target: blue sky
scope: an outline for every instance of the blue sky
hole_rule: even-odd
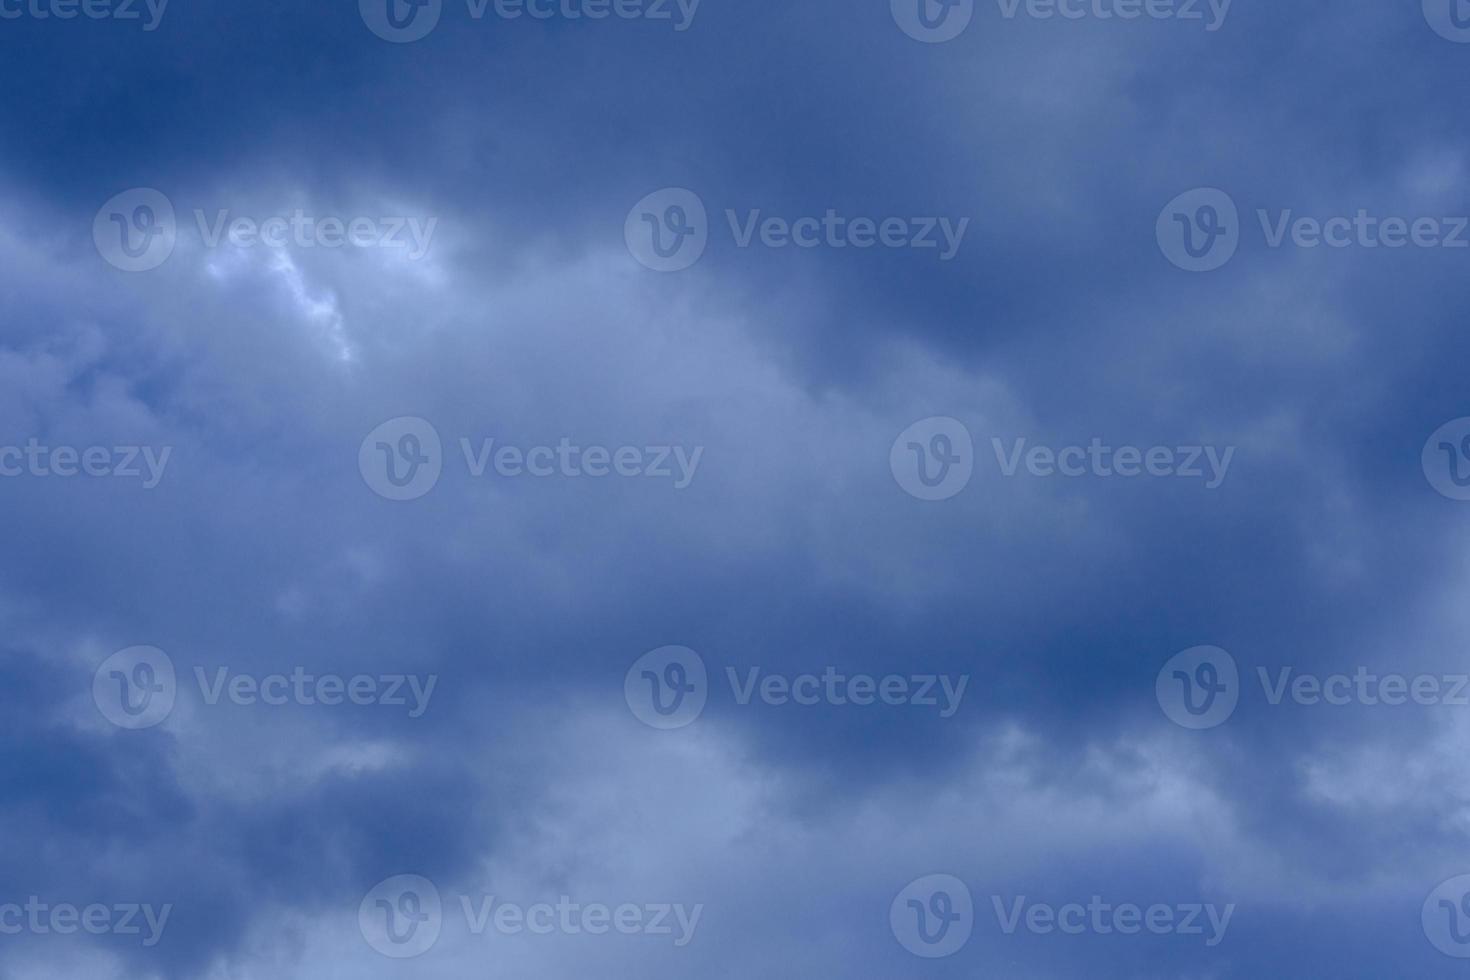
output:
[[[1470,686],[1463,694],[1470,387],[1465,377],[1470,145],[1460,95],[1470,75],[1470,4],[961,0],[441,3],[148,4],[0,0],[0,295],[1,723],[0,980],[669,977],[1174,978],[1459,976],[1470,953]],[[100,906],[95,933],[53,915]],[[1160,926],[1129,931],[1127,905]]]

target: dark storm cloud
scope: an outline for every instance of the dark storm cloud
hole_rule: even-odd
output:
[[[353,4],[247,7],[174,2],[156,31],[27,19],[0,23],[11,97],[0,104],[5,322],[0,443],[172,446],[157,489],[96,480],[0,480],[11,528],[0,576],[18,651],[4,662],[10,757],[0,778],[15,887],[83,901],[114,886],[179,905],[160,953],[118,948],[128,973],[320,976],[340,957],[366,976],[392,975],[356,936],[356,902],[389,874],[424,873],[445,889],[662,885],[708,898],[707,944],[659,968],[709,977],[791,967],[913,969],[886,929],[887,902],[907,880],[940,869],[969,882],[988,932],[934,976],[997,968],[1017,977],[1300,973],[1440,975],[1450,963],[1423,941],[1415,914],[1434,882],[1458,873],[1467,794],[1455,780],[1451,711],[1270,707],[1253,688],[1256,669],[1450,671],[1457,659],[1458,509],[1424,484],[1418,454],[1430,431],[1465,411],[1459,251],[1269,248],[1255,213],[1462,215],[1468,150],[1455,113],[1468,53],[1434,35],[1415,7],[1236,4],[1218,33],[1170,22],[1007,21],[989,4],[956,41],[923,46],[896,29],[886,5],[702,3],[689,31],[650,21],[474,21],[453,1],[429,38],[401,46],[374,38]],[[195,669],[435,672],[442,685],[423,719],[291,706],[274,715],[182,697],[174,718],[148,733],[108,731],[87,698],[93,668],[111,651],[142,642],[167,650],[188,689]],[[991,892],[1063,902],[1103,890],[1116,900],[1238,901],[1225,949],[995,935]],[[1224,484],[1001,476],[990,440],[1083,446],[1096,437],[1114,444],[1236,446]],[[361,250],[204,247],[193,210],[265,218],[301,207],[320,214],[437,217],[422,261]],[[687,489],[650,481],[472,477],[459,440],[553,446],[564,437],[586,444],[704,448]],[[737,703],[724,670],[817,674],[830,666],[849,673],[971,675],[955,718],[919,711]],[[823,216],[970,219],[953,260],[920,250],[738,247],[728,218]],[[1176,651],[1205,642],[1231,650],[1253,690],[1227,725],[1199,734],[1172,727],[1153,698],[1154,674]],[[699,650],[717,683],[704,717],[685,733],[644,730],[622,705],[622,676],[640,653],[673,642]],[[977,475],[960,497],[935,506],[903,494],[885,465],[891,440],[913,420],[958,417],[976,437]],[[710,249],[690,271],[661,277],[634,263],[621,237],[629,207],[670,185],[695,190],[711,218]],[[129,275],[104,263],[89,237],[101,202],[135,185],[160,188],[178,210],[181,244],[160,269]],[[1153,227],[1166,202],[1201,185],[1224,189],[1241,209],[1243,245],[1223,270],[1190,276],[1161,255]],[[360,441],[396,416],[428,418],[444,441],[445,475],[424,499],[394,503],[373,493],[356,469]],[[451,934],[425,975],[457,975],[485,958]],[[630,825],[622,811],[663,772],[694,788],[650,801]],[[708,845],[689,867],[656,840]],[[573,954],[521,968],[576,972]],[[607,974],[648,972],[633,953]]]

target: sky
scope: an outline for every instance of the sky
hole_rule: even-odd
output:
[[[1470,142],[1461,95],[1470,76],[1470,2],[1201,0],[378,0],[240,5],[207,0],[0,0],[0,507],[6,532],[0,554],[0,980],[305,980],[835,977],[1180,980],[1461,976],[1470,965],[1470,607],[1470,332]]]

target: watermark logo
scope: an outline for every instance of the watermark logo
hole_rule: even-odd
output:
[[[682,33],[690,28],[702,0],[493,0],[494,14],[500,19],[515,20],[525,17],[541,21],[560,19],[572,21],[586,20],[603,20],[613,17],[624,20],[670,21],[675,32]],[[492,0],[466,0],[471,19],[481,20]]]
[[[764,214],[760,209],[747,210],[744,215],[733,209],[726,209],[724,215],[736,247],[744,250],[757,244],[770,249],[798,248],[803,249],[827,248],[837,250],[852,248],[862,250],[878,247],[893,249],[939,250],[938,261],[948,262],[958,254],[971,221],[968,217],[951,218],[934,216],[872,218],[863,216],[847,217],[830,208],[820,217],[812,215],[790,218]]]
[[[1425,935],[1434,947],[1447,956],[1458,958],[1470,958],[1470,875],[1460,875],[1442,882],[1426,898],[1421,911],[1421,923]]]
[[[200,244],[206,249],[267,247],[273,249],[296,248],[378,248],[402,250],[412,262],[426,257],[439,221],[435,217],[315,216],[299,208],[261,220],[247,216],[233,216],[230,209],[217,209],[212,215],[199,208],[192,212]],[[151,188],[136,188],[115,196],[102,206],[94,219],[93,240],[104,261],[127,272],[147,272],[160,266],[174,253],[180,229],[172,202],[161,192]]]
[[[468,476],[478,479],[491,474],[504,478],[569,479],[618,477],[668,480],[674,490],[683,491],[691,485],[704,455],[703,446],[662,445],[584,446],[565,436],[554,445],[516,446],[488,438],[475,442],[466,436],[457,440]],[[359,449],[359,470],[369,488],[383,497],[398,501],[413,500],[429,492],[442,474],[444,459],[438,433],[428,421],[415,417],[401,417],[382,424],[365,438]]]
[[[150,646],[135,646],[118,651],[106,659],[95,672],[92,691],[95,704],[104,718],[121,728],[132,730],[146,729],[157,725],[167,718],[173,709],[177,693],[176,673],[172,661],[161,649]]]
[[[1146,907],[1131,903],[1113,904],[1094,894],[1087,903],[1072,902],[1057,906],[1047,903],[1030,902],[1026,896],[1017,896],[1008,901],[999,895],[992,895],[991,900],[1001,931],[1006,935],[1012,935],[1022,928],[1035,935],[1061,934],[1066,935],[1138,935],[1145,931],[1154,935],[1204,936],[1204,946],[1213,948],[1223,942],[1236,909],[1234,902],[1219,907],[1212,903],[1153,904]]]
[[[1442,37],[1457,43],[1470,43],[1470,3],[1465,0],[1423,0],[1423,10],[1425,18],[1432,29]]]
[[[1273,251],[1288,247],[1310,250],[1325,247],[1331,249],[1393,250],[1407,248],[1470,249],[1470,216],[1401,216],[1376,214],[1363,207],[1354,213],[1323,216],[1300,215],[1289,209],[1257,208],[1255,212],[1265,246]],[[1173,265],[1191,272],[1207,272],[1220,268],[1236,254],[1243,232],[1235,202],[1221,190],[1206,188],[1187,192],[1168,204],[1159,216],[1156,231],[1161,250]]]
[[[820,674],[806,673],[793,676],[777,673],[763,673],[760,667],[748,668],[743,679],[735,667],[726,667],[725,673],[737,704],[745,706],[757,698],[768,706],[794,705],[804,707],[819,705],[868,707],[876,705],[936,708],[941,719],[951,719],[959,710],[970,679],[969,675],[912,674],[908,675],[890,674],[879,677],[862,673],[848,675],[833,666],[829,666]]]
[[[193,672],[204,705],[214,707],[224,702],[243,707],[264,706],[378,706],[404,709],[411,720],[425,715],[439,680],[438,675],[416,675],[392,673],[377,675],[357,674],[350,677],[332,673],[316,674],[298,665],[289,673],[276,673],[259,676],[220,666],[211,672],[197,665]],[[180,689],[172,659],[154,646],[137,646],[113,654],[96,671],[93,682],[94,701],[105,718],[124,729],[150,728],[165,719],[174,707]]]
[[[16,20],[24,18],[39,20],[71,20],[81,16],[94,20],[140,21],[144,32],[154,32],[160,25],[170,0],[79,0],[0,0],[0,20]]]
[[[1230,718],[1238,706],[1241,690],[1237,663],[1227,651],[1214,646],[1199,646],[1180,652],[1170,659],[1159,672],[1156,679],[1156,697],[1164,713],[1170,720],[1184,728],[1202,730],[1217,727]]]
[[[380,38],[391,43],[411,43],[422,39],[434,30],[442,15],[443,0],[359,0],[359,8],[363,21],[372,32]]]
[[[847,217],[830,208],[821,216],[810,215],[793,218],[765,214],[761,209],[723,211],[734,246],[740,250],[758,246],[770,249],[894,249],[937,250],[939,261],[948,262],[957,255],[970,224],[970,218],[927,217]],[[685,270],[704,254],[711,232],[705,204],[696,194],[683,188],[669,188],[647,196],[628,213],[624,230],[628,250],[638,262],[656,271],[671,272]]]
[[[1446,498],[1461,501],[1470,501],[1470,417],[1453,420],[1440,427],[1429,438],[1422,449],[1421,460],[1423,471],[1431,487]]]
[[[1447,956],[1457,958],[1470,958],[1470,875],[1460,875],[1442,882],[1426,898],[1421,911],[1421,921],[1424,934],[1435,948]]]
[[[71,903],[49,903],[34,895],[23,905],[15,903],[0,904],[0,935],[70,935],[82,932],[96,936],[107,935],[140,937],[143,948],[154,948],[161,940],[174,907],[171,903],[155,908],[152,904],[121,903],[114,905],[96,903],[81,907]]]
[[[1234,0],[1124,0],[997,0],[1005,20],[1014,20],[1023,10],[1028,18],[1039,20],[1061,19],[1071,21],[1090,19],[1103,21],[1148,19],[1203,23],[1206,31],[1212,33],[1222,28]]]
[[[789,674],[765,671],[760,665],[742,670],[728,665],[723,671],[735,703],[743,708],[757,701],[771,707],[906,707],[934,709],[940,719],[951,719],[960,710],[971,676],[927,673],[874,675],[863,673],[847,673],[830,664],[819,673]],[[643,655],[625,675],[624,697],[636,717],[653,727],[663,729],[683,728],[701,715],[712,687],[704,660],[686,647],[670,646]]]
[[[11,478],[26,476],[35,478],[66,477],[77,476],[140,479],[144,490],[154,489],[160,484],[172,453],[172,446],[48,446],[32,436],[24,446],[0,446],[0,477]]]
[[[967,29],[974,15],[975,0],[891,0],[891,10],[893,18],[901,30],[911,38],[924,43],[942,43],[955,39]]]
[[[1372,672],[1365,666],[1359,666],[1353,674],[1337,673],[1325,677],[1310,673],[1296,673],[1293,667],[1280,667],[1274,675],[1264,667],[1257,667],[1257,675],[1267,702],[1278,707],[1289,697],[1293,703],[1304,706],[1329,705],[1399,706],[1411,703],[1422,706],[1470,707],[1470,674],[1422,674],[1410,676],[1396,673],[1381,675]]]
[[[359,470],[366,484],[376,493],[390,501],[407,501],[422,497],[435,486],[442,472],[443,460],[442,445],[437,430],[424,418],[405,416],[386,421],[370,432],[359,447]]]
[[[177,222],[172,202],[161,192],[152,188],[134,188],[113,196],[99,210],[94,220],[93,233],[94,244],[102,258],[115,267],[128,272],[143,272],[158,268],[172,255],[177,239]]]
[[[1421,706],[1470,707],[1470,674],[1380,674],[1361,664],[1351,673],[1340,672],[1326,675],[1298,671],[1290,665],[1277,668],[1256,667],[1256,673],[1266,704],[1277,708],[1287,702],[1304,707],[1386,706],[1395,707],[1411,704]],[[1229,720],[1245,690],[1234,660],[1225,651],[1212,647],[1197,647],[1177,655],[1160,671],[1156,683],[1157,698],[1166,715],[1177,724],[1190,729],[1213,728]]]
[[[692,940],[704,910],[704,904],[687,906],[682,903],[624,903],[614,906],[599,902],[587,903],[576,902],[566,895],[561,895],[556,903],[540,902],[528,905],[500,900],[496,895],[477,896],[461,895],[459,899],[469,933],[478,937],[491,928],[503,935],[583,935],[604,935],[615,930],[619,934],[670,937],[675,948],[686,947]]]
[[[441,896],[434,884],[422,876],[406,874],[392,877],[378,884],[366,895],[359,906],[358,920],[362,936],[374,950],[387,957],[402,959],[417,957],[431,949],[438,941],[443,926],[443,910]]]
[[[1094,436],[1088,444],[1058,445],[1031,444],[1027,438],[1004,439],[992,436],[991,445],[999,475],[1014,479],[1023,472],[1034,478],[1107,479],[1174,478],[1200,481],[1206,490],[1217,490],[1224,484],[1237,450],[1232,446],[1192,445],[1116,446]],[[899,486],[911,495],[924,500],[945,500],[964,490],[973,475],[975,456],[970,434],[963,424],[945,416],[919,421],[900,434],[890,448],[890,468]]]
[[[651,727],[661,730],[681,729],[692,723],[702,714],[707,702],[709,691],[707,670],[703,660],[695,651],[683,646],[672,645],[659,648],[642,655],[625,674],[624,697],[634,716]]]
[[[689,268],[701,258],[708,244],[709,224],[706,209],[700,197],[692,191],[682,188],[667,188],[647,195],[635,205],[626,218],[624,232],[627,249],[639,263],[652,270],[662,272],[676,272]]]
[[[228,667],[218,667],[211,677],[205,668],[195,666],[194,673],[204,703],[212,708],[224,700],[237,706],[250,707],[262,704],[273,707],[289,705],[334,707],[344,704],[406,708],[408,718],[418,719],[426,713],[439,679],[434,673],[426,676],[393,673],[378,675],[357,674],[349,678],[334,673],[315,674],[298,665],[290,674],[276,673],[260,677],[246,673],[232,673]]]
[[[1200,188],[1183,193],[1170,202],[1159,215],[1156,226],[1156,235],[1159,246],[1165,257],[1176,266],[1189,272],[1204,272],[1216,270],[1229,262],[1238,249],[1241,237],[1239,214],[1235,204],[1228,194],[1216,188]]]
[[[1035,935],[1142,935],[1202,936],[1207,947],[1216,947],[1224,940],[1236,909],[1235,904],[1189,903],[1140,905],[1133,903],[1113,903],[1096,894],[1086,900],[1057,905],[1031,901],[1026,895],[1006,896],[992,894],[990,901],[1000,933],[1009,937],[1022,930]],[[971,939],[976,922],[972,894],[964,882],[950,875],[936,874],[917,879],[901,891],[890,907],[890,925],[897,941],[917,957],[938,958],[953,955]]]
[[[905,887],[892,901],[889,913],[890,927],[895,938],[906,950],[919,957],[933,959],[951,956],[967,944],[974,929],[974,910],[971,892],[964,882],[948,874],[933,874],[915,880]]]
[[[924,501],[941,501],[952,497],[963,491],[972,478],[974,467],[974,446],[970,433],[963,423],[950,417],[933,417],[917,421],[899,434],[890,448],[890,468],[896,482],[908,494]]]
[[[682,903],[583,903],[561,894],[556,902],[539,902],[527,905],[506,901],[496,895],[455,895],[468,934],[479,937],[490,931],[503,935],[606,935],[610,933],[671,938],[674,947],[685,947],[692,941],[704,911],[704,904],[688,906]],[[418,875],[400,875],[384,881],[369,892],[358,908],[361,933],[372,948],[386,956],[403,959],[420,956],[436,944],[449,913],[434,883]]]
[[[685,490],[691,485],[704,453],[703,446],[657,445],[608,447],[596,445],[583,447],[564,436],[555,446],[541,445],[527,448],[506,444],[497,446],[495,439],[482,439],[476,447],[468,437],[461,437],[459,443],[469,476],[480,479],[490,470],[503,478],[602,478],[607,477],[669,479],[674,490]]]
[[[439,221],[436,217],[401,216],[383,217],[357,215],[345,218],[332,215],[318,217],[298,208],[286,214],[273,215],[262,220],[248,216],[232,216],[230,209],[218,209],[211,215],[200,209],[194,209],[193,213],[200,240],[207,249],[218,249],[224,242],[235,248],[267,247],[280,250],[289,246],[305,249],[373,248],[402,249],[410,261],[422,260],[428,253]]]
[[[492,13],[499,20],[514,21],[524,18],[544,22],[552,20],[579,21],[599,21],[613,18],[625,20],[671,21],[675,31],[681,33],[691,28],[701,0],[465,0],[466,13],[471,21],[480,22]],[[359,0],[359,10],[365,25],[378,37],[392,43],[409,43],[424,39],[438,26],[443,10],[443,0]]]
[[[1201,480],[1206,490],[1216,490],[1224,483],[1236,451],[1234,447],[1220,447],[1205,445],[1139,447],[1108,445],[1099,437],[1094,437],[1087,446],[1071,445],[1058,448],[1044,445],[1028,445],[1028,439],[1017,438],[1007,447],[1001,438],[992,438],[992,446],[1001,474],[1008,478],[1015,477],[1023,467],[1032,477],[1101,478],[1172,478]]]
[[[1206,31],[1212,33],[1222,29],[1234,0],[995,0],[1002,20],[1013,21],[1022,16],[1030,20],[1099,21],[1171,20],[1202,23]],[[902,31],[915,40],[927,43],[942,43],[955,39],[967,29],[975,12],[975,0],[890,0],[892,16]]]

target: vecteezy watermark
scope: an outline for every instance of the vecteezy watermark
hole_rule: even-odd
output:
[[[963,423],[948,417],[933,417],[915,422],[898,435],[890,449],[890,469],[897,483],[904,491],[921,500],[934,501],[949,499],[962,491],[972,478],[974,467],[974,447],[970,433]]]
[[[755,666],[743,670],[726,666],[724,673],[736,704],[747,707],[755,700],[772,707],[855,706],[921,707],[936,710],[939,717],[948,720],[958,712],[970,679],[969,675],[907,674],[874,675],[861,673],[847,674],[830,665],[819,673],[779,674]],[[699,717],[707,702],[710,688],[706,665],[697,652],[682,646],[665,646],[649,652],[637,659],[625,674],[624,697],[633,715],[651,727],[664,730],[686,727]]]
[[[945,874],[932,874],[917,879],[904,887],[892,901],[889,912],[890,928],[897,941],[908,951],[919,957],[933,959],[951,956],[965,946],[971,937],[975,923],[973,899],[968,886],[958,878]]]
[[[704,911],[704,904],[660,903],[621,903],[579,902],[564,894],[554,902],[539,902],[526,905],[502,900],[494,895],[458,895],[456,903],[470,935],[481,936],[490,930],[503,935],[643,935],[667,939],[676,947],[685,947],[692,941]],[[365,940],[376,951],[391,958],[412,958],[430,950],[440,937],[446,916],[445,904],[435,884],[419,875],[398,875],[375,886],[359,905],[359,926]]]
[[[1095,436],[1087,446],[1074,445],[1057,448],[1040,445],[1027,448],[1027,439],[1014,439],[1008,449],[1000,438],[992,438],[992,445],[1002,476],[1015,477],[1024,461],[1026,472],[1035,477],[1063,476],[1069,478],[1133,478],[1144,477],[1198,479],[1209,490],[1217,489],[1223,484],[1235,453],[1235,447],[1191,446],[1112,447]]]
[[[141,479],[144,490],[156,488],[162,480],[173,447],[129,446],[96,446],[84,447],[44,445],[33,436],[22,446],[0,446],[0,477],[12,478],[25,476],[42,478],[75,476]]]
[[[330,673],[313,673],[298,665],[289,672],[258,675],[231,671],[227,666],[210,671],[198,666],[193,671],[204,704],[213,707],[224,701],[237,706],[328,706],[352,705],[406,708],[408,717],[418,719],[426,712],[438,681],[437,675],[384,674],[347,676]],[[93,698],[102,716],[119,727],[134,730],[156,726],[172,713],[178,694],[177,674],[171,657],[156,647],[138,646],[124,649],[107,658],[93,676]]]
[[[676,491],[686,489],[692,482],[705,451],[703,446],[654,445],[609,447],[597,445],[583,446],[564,436],[556,445],[521,446],[500,444],[493,438],[472,439],[462,436],[459,445],[469,477],[482,478],[491,472],[503,478],[642,478],[668,480]],[[397,417],[377,426],[360,444],[358,458],[360,472],[367,486],[380,496],[397,501],[414,500],[428,493],[436,484],[443,470],[444,456],[440,437],[432,424],[419,417]]]
[[[443,469],[443,452],[440,437],[432,424],[422,418],[405,416],[391,419],[379,425],[365,437],[359,448],[359,471],[367,485],[376,493],[390,500],[401,501],[413,500],[425,495],[436,485]]]
[[[1289,697],[1292,702],[1304,706],[1320,705],[1341,706],[1356,704],[1371,706],[1399,706],[1404,705],[1470,707],[1470,674],[1377,674],[1361,664],[1352,674],[1336,673],[1325,676],[1297,672],[1291,667],[1282,667],[1271,673],[1264,667],[1257,667],[1257,675],[1269,705],[1279,705]]]
[[[1062,934],[1069,935],[1138,935],[1145,932],[1154,935],[1202,936],[1206,947],[1216,947],[1223,941],[1236,908],[1234,903],[1218,906],[1212,903],[1149,904],[1121,903],[1115,905],[1094,894],[1085,904],[1074,902],[1057,906],[1045,903],[1029,902],[1026,896],[1003,897],[993,894],[991,901],[1002,932],[1010,936],[1020,929],[1038,935]]]
[[[465,0],[469,19],[479,22],[491,12],[497,18],[510,21],[531,20],[601,21],[611,18],[623,20],[669,21],[677,33],[690,29],[701,0]],[[394,43],[410,43],[425,38],[436,28],[442,17],[444,0],[359,0],[359,10],[365,25],[379,38]]]
[[[912,706],[937,708],[939,718],[948,719],[957,713],[970,679],[968,674],[952,678],[948,675],[922,674],[876,676],[861,673],[849,675],[838,672],[837,668],[828,665],[820,675],[807,673],[792,676],[775,673],[764,673],[760,667],[749,667],[742,678],[735,667],[727,667],[725,672],[737,704],[748,705],[754,696],[769,706],[856,705]]]
[[[117,194],[102,205],[94,219],[93,240],[99,253],[109,264],[128,272],[148,271],[161,265],[172,255],[177,239],[177,221],[172,203],[162,192],[149,188],[134,188]]]
[[[160,25],[170,0],[0,0],[0,20],[39,19],[73,20],[80,16],[93,20],[135,21],[140,23],[144,32],[154,32]]]
[[[1458,43],[1470,43],[1470,5],[1464,0],[1422,0],[1422,7],[1425,18],[1432,29],[1442,37]]]
[[[1447,422],[1433,433],[1424,444],[1421,455],[1421,465],[1426,478],[1433,489],[1447,498],[1460,501],[1470,501],[1470,416]]]
[[[1194,730],[1210,729],[1224,723],[1235,712],[1241,693],[1237,663],[1227,651],[1213,646],[1196,646],[1175,654],[1161,669],[1156,678],[1156,699],[1167,717],[1180,726]]]
[[[1233,902],[1222,907],[1209,903],[1142,904],[1110,902],[1095,894],[1086,901],[1055,905],[1030,901],[1027,896],[996,895],[989,896],[1000,932],[1010,936],[1022,929],[1036,935],[1062,934],[1067,935],[1175,935],[1204,937],[1205,946],[1214,947],[1223,941],[1236,908]],[[897,941],[908,951],[924,959],[952,956],[969,942],[977,922],[971,890],[962,880],[948,874],[933,874],[916,879],[900,891],[889,907],[890,928]]]
[[[438,681],[438,675],[389,674],[373,675],[359,674],[348,677],[331,673],[315,674],[298,665],[289,674],[277,673],[260,676],[230,671],[227,667],[216,668],[211,677],[202,666],[193,670],[205,704],[215,706],[223,699],[237,706],[321,705],[331,707],[346,704],[361,706],[406,707],[408,718],[419,719],[426,712]]]
[[[93,699],[102,716],[120,728],[135,730],[153,727],[166,719],[173,709],[177,693],[176,673],[171,659],[160,649],[150,646],[135,646],[118,651],[106,659],[93,674]]]
[[[723,213],[736,248],[746,249],[757,245],[770,249],[867,248],[938,250],[939,261],[949,261],[957,255],[970,222],[970,218],[908,217],[848,217],[828,208],[823,216],[784,217],[764,215],[761,209],[751,209],[741,213],[729,208]],[[697,262],[707,248],[711,230],[705,204],[697,194],[685,188],[667,188],[647,195],[628,212],[624,228],[625,243],[631,255],[643,266],[661,272],[682,271]]]
[[[709,692],[708,673],[703,660],[695,651],[683,646],[671,645],[652,650],[638,658],[625,674],[624,692],[625,700],[635,717],[651,727],[662,730],[672,730],[688,726],[701,715],[707,703]]]
[[[1004,18],[1012,21],[1022,14],[1031,19],[1044,20],[1059,19],[1075,21],[1082,20],[1172,20],[1201,23],[1207,32],[1217,32],[1224,24],[1234,0],[997,0]]]
[[[686,188],[667,188],[647,195],[631,209],[625,221],[624,236],[627,247],[635,259],[644,266],[659,272],[676,272],[690,267],[702,257],[709,241],[709,224],[706,210],[701,197]]]
[[[1305,249],[1325,247],[1335,249],[1470,248],[1470,216],[1382,216],[1361,208],[1352,216],[1340,215],[1324,217],[1298,216],[1290,209],[1277,210],[1257,209],[1256,214],[1266,246],[1274,250],[1289,246]],[[1208,272],[1222,267],[1236,254],[1244,232],[1237,207],[1229,195],[1217,188],[1199,188],[1177,196],[1161,212],[1156,223],[1156,236],[1161,251],[1172,264],[1189,272]]]
[[[1207,272],[1220,268],[1230,260],[1238,249],[1241,237],[1238,209],[1228,194],[1216,188],[1200,188],[1181,194],[1168,203],[1160,213],[1156,222],[1156,239],[1165,257],[1176,266],[1189,272]]]
[[[140,936],[142,947],[152,948],[161,941],[174,907],[171,903],[156,908],[150,904],[124,903],[110,905],[97,903],[80,906],[69,903],[48,903],[33,895],[24,904],[0,903],[0,935],[71,935],[82,932],[92,935]]]
[[[682,903],[623,903],[612,905],[596,902],[580,903],[563,894],[555,903],[534,903],[527,905],[497,900],[495,896],[462,896],[458,898],[470,933],[479,936],[491,928],[504,935],[530,934],[535,935],[603,935],[613,932],[624,935],[643,935],[669,938],[675,947],[685,947],[692,941],[704,910],[704,904],[687,906]]]
[[[1300,706],[1435,706],[1470,707],[1470,674],[1380,674],[1361,664],[1350,673],[1339,672],[1323,676],[1286,666],[1272,670],[1260,666],[1255,671],[1267,705],[1278,706],[1288,701]],[[1169,661],[1156,677],[1156,696],[1166,716],[1183,727],[1199,730],[1222,725],[1235,711],[1242,693],[1238,668],[1233,657],[1221,648],[1205,646],[1183,651]]]
[[[381,882],[369,891],[360,903],[358,917],[360,932],[370,947],[384,956],[400,959],[416,957],[428,951],[438,942],[443,926],[443,902],[437,887],[429,879],[416,875],[397,875]]]
[[[1218,31],[1224,24],[1233,0],[996,0],[1001,17],[1009,22],[1022,16],[1035,20],[1166,20],[1202,23],[1208,32]],[[976,0],[890,0],[893,19],[908,37],[927,43],[942,43],[954,39],[964,32],[973,18]]]
[[[898,26],[911,38],[926,43],[943,43],[954,39],[964,32],[973,18],[976,0],[891,0],[891,13]]]
[[[192,212],[200,243],[206,249],[231,248],[369,248],[402,249],[410,260],[418,261],[428,254],[438,222],[438,217],[316,216],[298,208],[286,213],[261,217],[234,215],[230,209],[216,209],[212,213],[196,208]],[[100,208],[94,220],[93,237],[98,253],[110,264],[129,273],[153,270],[167,261],[175,249],[180,231],[173,204],[167,196],[154,188],[134,188],[114,196]]]
[[[1216,490],[1225,482],[1236,448],[1201,445],[1151,446],[1114,446],[1095,436],[1089,443],[1060,446],[1030,445],[1028,439],[992,437],[991,444],[1000,476],[1013,479],[1023,470],[1032,477],[1094,478],[1101,479],[1170,478],[1200,480],[1206,490]],[[918,421],[901,432],[890,447],[890,469],[898,485],[913,497],[928,501],[944,500],[959,494],[974,476],[975,456],[971,434],[964,424],[950,417],[934,417]]]
[[[1425,899],[1421,912],[1421,923],[1425,936],[1434,947],[1446,956],[1463,959],[1470,958],[1470,873],[1450,878],[1436,886]]]

